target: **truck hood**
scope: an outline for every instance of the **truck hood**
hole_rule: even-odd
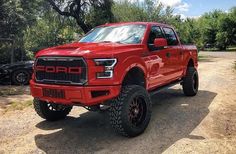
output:
[[[112,57],[116,55],[116,54],[120,54],[124,52],[130,52],[136,50],[140,50],[144,48],[144,45],[140,44],[136,45],[132,44],[133,45],[129,44],[111,43],[82,43],[77,42],[69,44],[68,44],[50,48],[39,51],[36,55],[36,58],[42,56],[75,56],[87,58],[101,58]]]

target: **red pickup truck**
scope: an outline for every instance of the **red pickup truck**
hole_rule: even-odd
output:
[[[34,98],[34,107],[39,116],[47,120],[52,121],[63,119],[68,115],[73,106],[82,106],[89,110],[96,111],[107,109],[110,113],[110,123],[117,132],[125,136],[134,137],[144,132],[150,120],[151,114],[151,104],[150,94],[161,88],[178,83],[182,85],[185,96],[193,96],[197,94],[199,82],[197,68],[198,64],[197,57],[197,48],[194,46],[181,45],[179,38],[173,28],[167,25],[153,22],[130,22],[128,23],[117,23],[107,24],[94,28],[79,41],[74,43],[45,49],[37,53],[34,65],[34,72],[30,83],[31,93]]]

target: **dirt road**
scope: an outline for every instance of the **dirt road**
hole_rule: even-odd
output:
[[[236,153],[236,71],[233,71],[233,64],[236,59],[236,52],[234,53],[219,53],[215,54],[209,53],[200,53],[208,58],[202,58],[199,66],[200,82],[200,91],[196,97],[185,97],[182,92],[179,85],[170,89],[164,90],[152,97],[153,104],[153,112],[151,121],[145,133],[135,138],[125,138],[115,134],[109,126],[107,113],[97,113],[87,112],[82,108],[74,108],[70,116],[65,120],[51,123],[43,120],[36,115],[31,106],[21,111],[11,111],[0,116],[0,153],[84,153],[175,153]]]

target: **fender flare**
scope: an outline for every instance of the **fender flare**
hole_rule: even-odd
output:
[[[121,76],[120,83],[121,83],[121,85],[124,80],[128,72],[134,68],[138,68],[139,69],[143,72],[145,80],[146,85],[147,83],[147,79],[146,81],[147,75],[147,69],[145,64],[143,60],[142,60],[138,57],[130,57],[124,61],[125,68],[122,70],[124,70]]]

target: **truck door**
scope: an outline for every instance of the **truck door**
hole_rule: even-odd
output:
[[[183,54],[182,47],[176,35],[176,34],[172,28],[167,27],[163,27],[163,30],[165,37],[167,40],[168,45],[166,49],[166,52],[169,63],[169,73],[168,77],[170,80],[174,80],[181,76],[183,71],[182,65],[183,59]]]
[[[169,51],[168,49],[164,49],[156,48],[154,45],[154,40],[157,38],[165,38],[165,37],[160,27],[158,26],[152,26],[149,36],[148,40],[149,56],[145,58],[148,58],[148,64],[149,68],[148,80],[149,82],[148,87],[151,89],[161,85],[165,84],[169,79],[168,75],[170,74],[171,70],[170,60],[167,55],[167,54]]]

